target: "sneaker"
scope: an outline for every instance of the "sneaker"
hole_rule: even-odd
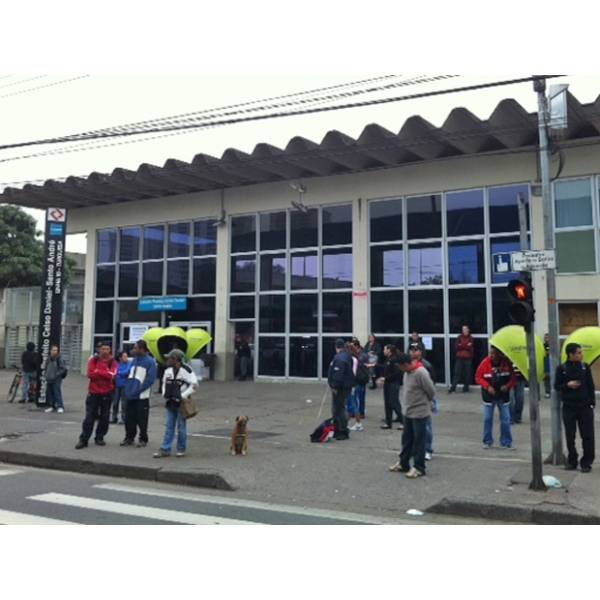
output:
[[[409,472],[410,469],[406,468],[403,468],[400,462],[398,461],[393,465],[388,468],[390,472],[400,472],[405,473]]]
[[[404,425],[403,424],[399,424],[396,429],[398,430],[402,430],[404,429]]]
[[[354,426],[349,427],[349,430],[352,431],[364,431],[364,426],[359,422],[358,422],[353,425]]]
[[[100,439],[96,439],[95,441],[95,445],[100,446],[106,446],[106,442],[104,440]]]
[[[427,461],[431,461],[432,459],[432,453],[428,452],[426,452],[425,455],[425,460]]]
[[[128,439],[124,439],[120,444],[120,446],[131,446],[133,445],[133,441]]]
[[[386,424],[387,425],[382,425],[381,424],[380,429],[386,430],[389,430],[393,428],[391,426]]]
[[[547,399],[551,397],[551,395],[546,393],[545,396],[546,400]]]
[[[424,473],[420,472],[420,471],[413,467],[407,472],[405,476],[410,479],[415,479],[424,475]]]
[[[492,448],[492,444],[488,443],[484,443],[483,445],[483,449],[490,449]]]
[[[50,413],[54,411],[54,408],[50,407],[44,410],[45,413]]]
[[[581,466],[580,470],[581,470],[582,473],[590,473],[591,471],[591,466]]]
[[[153,458],[164,458],[170,456],[170,453],[160,449],[160,450],[156,452],[153,454]]]
[[[177,451],[176,453],[176,457],[184,457],[185,455],[185,451]]]
[[[63,414],[64,412],[64,408],[58,408],[57,412],[60,414]]]
[[[147,442],[143,441],[139,441],[136,445],[136,448],[143,448],[147,446]]]
[[[81,441],[80,441],[76,444],[75,449],[79,449],[86,448],[88,444]]]
[[[511,445],[507,445],[505,446],[501,446],[502,449],[507,450],[515,450],[515,448]]]

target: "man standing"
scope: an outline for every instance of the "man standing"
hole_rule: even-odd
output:
[[[120,445],[125,446],[133,445],[137,431],[139,430],[139,435],[137,447],[147,447],[148,439],[149,400],[152,386],[156,378],[156,364],[153,358],[148,355],[148,348],[145,340],[140,340],[135,343],[132,353],[134,357],[126,384],[124,393],[127,404],[125,429],[127,435]]]
[[[501,427],[501,446],[506,449],[512,449],[512,441],[510,411],[510,391],[516,383],[516,378],[510,362],[499,350],[492,346],[489,355],[482,361],[477,370],[475,378],[477,384],[481,386],[482,399],[484,404],[484,416],[483,449],[490,449],[493,444],[493,417],[496,405],[500,413]]]
[[[418,332],[415,331],[411,333],[409,340],[409,347],[411,346],[418,345],[421,351],[423,356],[425,355],[426,351],[426,349],[422,339]]]
[[[328,384],[332,392],[332,416],[335,426],[335,439],[340,441],[349,439],[349,434],[346,410],[346,403],[354,384],[353,363],[351,356],[346,350],[346,343],[342,338],[338,338],[335,343],[336,354],[333,358],[329,366],[328,377]]]
[[[410,346],[409,353],[411,360],[419,362],[424,366],[433,382],[435,382],[435,372],[432,364],[422,356],[422,352],[416,344]],[[426,426],[425,453],[425,460],[432,460],[433,450],[433,440],[432,417],[431,415],[427,420]],[[436,398],[432,402],[432,414],[438,414],[438,403]]]
[[[522,421],[522,416],[524,405],[524,401],[525,381],[522,374],[516,365],[513,364],[513,370],[515,374],[515,384],[511,391],[511,401],[510,405],[511,415],[511,424],[520,424]]]
[[[47,362],[45,370],[45,375],[47,386],[47,396],[49,407],[44,410],[48,413],[55,411],[59,413],[64,413],[64,406],[62,394],[62,381],[67,375],[67,369],[63,359],[60,355],[60,349],[56,344],[50,347],[50,355]]]
[[[364,348],[365,353],[368,355],[369,360],[368,364],[371,382],[370,389],[376,389],[376,382],[378,374],[381,350],[381,346],[377,341],[375,336],[372,333],[368,338],[368,342]]]
[[[29,389],[32,383],[35,383],[37,378],[37,372],[40,362],[40,356],[35,350],[35,344],[32,342],[28,342],[26,346],[26,351],[22,352],[21,363],[23,376],[22,391],[22,399],[18,402],[23,403],[28,402],[32,402],[36,399],[29,396]]]
[[[93,432],[94,422],[97,421],[95,437],[95,444],[99,446],[106,446],[104,438],[109,428],[109,416],[115,388],[115,378],[118,366],[111,353],[111,346],[107,343],[103,343],[99,349],[99,354],[90,358],[88,362],[87,373],[89,380],[88,395],[86,399],[86,415],[82,425],[82,431],[75,449],[81,449],[88,446],[88,442]]]
[[[467,394],[472,378],[472,365],[474,354],[474,340],[467,325],[462,325],[462,334],[458,336],[455,343],[455,357],[454,374],[451,387],[449,388],[448,393],[452,393],[456,391],[457,384],[462,380],[463,386],[463,392]]]
[[[406,473],[406,478],[415,479],[426,474],[425,461],[425,446],[427,421],[431,416],[431,404],[435,395],[435,387],[426,369],[420,361],[411,359],[408,354],[400,354],[398,358],[399,369],[404,373],[404,405],[405,409],[404,426],[402,437],[402,448],[398,462],[390,467],[390,471]],[[413,468],[409,467],[411,457],[413,461]]]
[[[401,406],[399,398],[400,388],[402,384],[402,372],[399,366],[397,348],[393,345],[389,344],[384,347],[384,354],[385,360],[383,374],[383,387],[385,418],[385,424],[381,425],[381,429],[392,430],[392,416],[395,409],[398,415],[398,420],[401,424],[397,429],[402,429],[403,418]]]
[[[349,347],[353,361],[353,365],[355,378],[354,387],[348,399],[348,416],[355,419],[355,424],[349,428],[352,431],[364,431],[364,426],[362,421],[365,417],[365,409],[366,387],[370,377],[368,367],[369,359],[367,354],[360,345],[360,341],[356,338],[353,338]]]
[[[573,470],[577,468],[578,458],[575,442],[577,426],[581,437],[583,449],[583,455],[579,464],[582,473],[590,473],[595,456],[595,444],[594,425],[595,391],[594,383],[590,367],[587,363],[583,362],[583,354],[580,344],[571,343],[566,345],[567,361],[563,364],[559,365],[556,371],[554,389],[561,394],[562,404],[562,412],[568,455],[566,469]]]

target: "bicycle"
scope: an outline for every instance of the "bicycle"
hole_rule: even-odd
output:
[[[17,394],[19,388],[22,383],[23,378],[21,370],[17,368],[17,371],[14,376],[11,384],[9,389],[7,399],[9,403],[13,402]]]

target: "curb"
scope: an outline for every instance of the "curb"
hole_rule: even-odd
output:
[[[188,486],[231,491],[236,489],[220,473],[212,471],[180,471],[149,467],[98,462],[87,460],[0,450],[0,462],[31,467],[113,477],[126,478]]]
[[[431,513],[488,519],[493,520],[545,525],[600,525],[600,516],[584,513],[570,507],[551,507],[541,505],[527,506],[474,501],[462,498],[447,497],[425,510]]]

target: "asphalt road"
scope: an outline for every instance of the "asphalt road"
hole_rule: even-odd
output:
[[[0,464],[0,524],[9,525],[138,525],[169,524],[206,525],[327,525],[476,523],[478,521],[433,516],[387,519],[344,512],[258,502],[237,497],[233,494],[199,492],[178,486],[73,474]]]

